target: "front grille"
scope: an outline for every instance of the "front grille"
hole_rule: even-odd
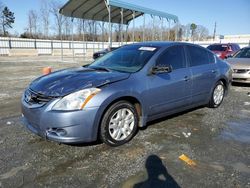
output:
[[[250,70],[246,69],[234,69],[233,72],[236,73],[243,74],[248,72]]]
[[[24,98],[25,102],[29,104],[38,104],[42,105],[47,103],[54,97],[50,97],[40,94],[39,94],[31,90],[32,89],[28,89],[25,91]]]

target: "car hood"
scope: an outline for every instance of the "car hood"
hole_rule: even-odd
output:
[[[77,68],[67,69],[55,72],[38,78],[31,83],[29,88],[39,94],[54,97],[64,96],[71,93],[82,89],[94,87],[98,87],[115,82],[129,78],[130,73],[124,73],[112,71],[108,72],[81,67]]]
[[[233,69],[250,69],[250,58],[230,58],[226,60],[230,65]]]

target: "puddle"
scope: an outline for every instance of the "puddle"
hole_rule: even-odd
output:
[[[228,128],[224,129],[221,135],[222,138],[227,139],[238,141],[244,143],[250,143],[250,119],[245,119],[247,120],[233,122],[229,122],[228,124]]]

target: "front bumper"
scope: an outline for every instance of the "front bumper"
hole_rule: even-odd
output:
[[[38,107],[34,107],[24,101],[24,98],[22,98],[22,109],[23,117],[22,119],[25,126],[32,132],[46,139],[62,143],[76,143],[91,142],[96,140],[97,138],[98,123],[97,119],[98,115],[98,107],[75,111],[68,111],[64,112],[60,111],[55,111],[51,110],[52,106],[58,101],[56,100],[52,101],[43,106]]]
[[[248,73],[243,74],[237,73],[233,73],[232,76],[233,79],[232,80],[233,82],[244,83],[250,83],[250,74]]]

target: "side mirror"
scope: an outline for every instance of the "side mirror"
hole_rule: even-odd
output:
[[[150,72],[151,74],[155,74],[168,73],[172,72],[172,66],[170,65],[162,65],[164,66],[160,65],[159,65],[152,67],[152,68]]]

